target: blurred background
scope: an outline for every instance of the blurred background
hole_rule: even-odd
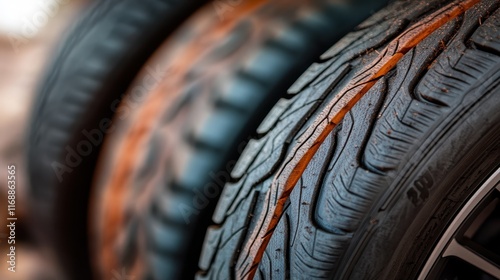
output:
[[[15,164],[17,169],[16,194],[16,213],[18,220],[16,231],[16,249],[18,270],[14,273],[10,273],[7,269],[7,245],[8,228],[0,226],[0,279],[58,279],[57,272],[54,268],[51,257],[44,249],[34,245],[26,230],[26,188],[27,184],[25,158],[25,136],[32,103],[36,87],[45,64],[50,57],[58,41],[89,2],[84,0],[0,0],[0,154],[0,164],[3,168],[0,172],[0,212],[2,223],[6,220],[7,210],[6,202],[7,186],[7,175],[5,166],[9,164]]]

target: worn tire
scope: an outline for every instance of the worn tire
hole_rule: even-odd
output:
[[[226,185],[213,217],[214,224],[208,229],[199,265],[198,279],[323,279],[415,279],[437,239],[467,198],[500,164],[500,78],[499,1],[397,1],[367,20],[323,55],[321,62],[305,73],[298,83],[300,91],[281,100],[262,123],[258,137],[250,141],[233,171],[231,182]]]
[[[163,40],[204,1],[136,0],[115,1],[115,0],[95,2],[69,33],[64,42],[60,47],[39,88],[33,111],[28,141],[28,156],[30,184],[30,201],[34,232],[42,243],[55,250],[58,260],[70,279],[90,279],[90,268],[87,249],[87,236],[86,223],[88,196],[93,172],[97,156],[102,143],[102,137],[88,145],[89,141],[83,132],[101,128],[103,120],[108,122],[113,114],[113,108],[143,64]]]
[[[96,240],[94,244],[96,265],[105,279],[111,272],[123,268],[131,274],[145,279],[190,279],[194,277],[204,235],[221,189],[229,177],[234,161],[268,111],[308,66],[324,51],[372,12],[384,5],[384,1],[356,1],[340,4],[330,0],[304,1],[265,1],[256,9],[248,13],[252,1],[243,2],[222,19],[215,17],[212,4],[200,12],[200,19],[184,27],[178,37],[184,39],[171,42],[169,53],[175,53],[176,57],[190,54],[189,64],[179,67],[173,62],[167,68],[174,70],[141,106],[136,116],[122,128],[127,133],[114,135],[107,140],[106,149],[100,159],[102,167],[94,188],[96,201],[93,218]],[[227,33],[220,39],[221,32]]]

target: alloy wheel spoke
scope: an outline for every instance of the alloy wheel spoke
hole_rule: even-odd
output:
[[[443,254],[443,257],[452,257],[450,256],[456,257],[466,262],[487,273],[499,279],[500,279],[500,268],[495,265],[486,259],[475,252],[457,242],[454,238],[447,247]]]

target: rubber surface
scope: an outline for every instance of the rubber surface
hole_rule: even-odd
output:
[[[214,23],[208,20],[183,37],[193,37],[182,43],[182,51],[175,55],[190,54],[191,68],[178,71],[179,67],[171,67],[174,71],[162,85],[141,108],[142,113],[133,121],[129,133],[120,137],[124,143],[119,145],[119,139],[110,138],[110,152],[101,157],[101,162],[112,167],[101,175],[96,189],[108,189],[109,197],[100,203],[103,212],[97,212],[95,217],[106,217],[97,225],[98,231],[114,223],[124,223],[125,240],[117,239],[117,232],[103,237],[111,248],[121,248],[113,266],[134,269],[135,265],[142,262],[148,278],[192,278],[197,269],[197,263],[202,241],[222,185],[227,181],[236,157],[267,112],[305,68],[329,46],[383,3],[354,2],[350,4],[336,4],[331,1],[270,1],[240,19],[219,23],[216,30],[206,29]],[[117,195],[125,188],[130,190],[121,203]],[[115,209],[122,209],[126,217],[118,218]],[[142,245],[139,236],[148,236]],[[222,32],[228,32],[223,39],[218,38]],[[238,6],[228,17],[239,11]],[[195,48],[203,45],[202,50]]]
[[[85,224],[88,192],[97,154],[102,143],[102,136],[91,143],[84,132],[91,132],[101,127],[103,122],[108,122],[113,112],[112,103],[120,97],[145,61],[162,41],[189,15],[204,1],[150,0],[109,0],[95,3],[72,30],[56,55],[38,92],[30,129],[28,158],[31,186],[31,198],[32,213],[36,213],[34,230],[44,242],[48,242],[58,253],[61,265],[72,279],[90,279],[88,255],[86,251],[86,240],[87,234]]]
[[[422,261],[402,263],[407,254],[402,253],[391,259],[406,231],[419,211],[435,196],[439,196],[439,186],[452,186],[450,176],[459,177],[467,166],[462,163],[489,154],[488,165],[478,177],[488,175],[488,169],[500,162],[498,150],[500,93],[498,88],[500,60],[498,46],[498,1],[466,1],[449,4],[445,1],[397,1],[364,22],[322,56],[323,62],[316,64],[300,78],[291,91],[299,94],[280,100],[258,130],[261,134],[250,142],[236,166],[232,182],[226,185],[213,217],[215,223],[207,233],[200,263],[199,279],[240,279],[254,276],[258,279],[321,278],[348,279],[412,279]],[[366,92],[355,96],[354,90],[366,88]],[[443,219],[437,225],[444,227],[447,219]],[[390,270],[394,264],[399,270]],[[367,82],[356,84],[366,78]]]

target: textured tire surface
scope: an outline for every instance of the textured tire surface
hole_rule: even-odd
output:
[[[332,1],[312,1],[306,2],[270,1],[251,15],[241,19],[222,42],[215,42],[215,46],[203,59],[191,61],[194,65],[183,79],[183,86],[172,91],[167,88],[159,88],[160,94],[165,95],[163,108],[151,130],[155,132],[141,143],[148,148],[133,158],[141,158],[132,169],[124,166],[123,170],[136,170],[126,187],[139,191],[129,199],[135,200],[153,180],[160,180],[153,196],[147,200],[150,204],[140,213],[127,214],[126,231],[127,240],[119,242],[120,265],[130,269],[138,255],[149,262],[148,273],[157,278],[192,278],[196,270],[202,241],[222,185],[229,179],[234,159],[262,120],[265,114],[312,61],[373,11],[384,5],[384,1],[354,1],[350,4],[337,4]],[[109,165],[117,166],[129,157],[130,146],[120,147],[111,137],[112,149],[118,149],[99,159]],[[133,139],[145,124],[145,119],[139,116],[131,122],[133,129],[122,139]],[[112,167],[110,173],[104,172],[102,177],[121,178]],[[139,245],[138,237],[142,234],[148,238],[145,244]],[[148,105],[154,107],[161,98],[151,99]],[[190,40],[185,40],[182,47],[189,52]],[[142,111],[147,115],[151,110],[146,102]],[[216,193],[206,195],[207,186]],[[103,220],[98,228],[110,223]],[[126,206],[135,205],[132,201],[127,201]],[[202,200],[202,206],[197,205],[197,199]],[[124,211],[136,211],[133,206]],[[188,36],[199,37],[194,32]],[[209,67],[216,70],[205,71]],[[104,189],[98,185],[96,189]]]
[[[239,279],[247,276],[255,268],[255,279],[308,279],[312,278],[357,279],[413,279],[429,248],[428,241],[437,236],[452,214],[471,190],[464,187],[453,189],[453,182],[465,174],[475,178],[483,178],[500,163],[499,146],[500,95],[499,86],[500,53],[498,1],[485,1],[478,3],[461,15],[448,21],[406,52],[392,70],[377,78],[376,83],[346,115],[341,122],[324,140],[285,202],[277,225],[269,231],[263,231],[265,218],[282,199],[274,188],[283,167],[294,160],[297,152],[316,132],[330,103],[338,93],[384,52],[386,46],[411,26],[421,26],[450,1],[397,1],[364,22],[322,56],[323,61],[312,66],[291,89],[292,94],[278,102],[260,126],[258,137],[250,141],[234,169],[231,182],[226,185],[213,217],[215,224],[208,229],[199,266],[198,279]],[[405,235],[418,213],[434,205],[444,208],[440,216],[418,222],[422,227]],[[258,242],[257,238],[271,238],[257,266],[251,268],[252,244]],[[414,243],[397,244],[404,238]],[[480,167],[470,171],[471,166]]]
[[[28,158],[31,186],[32,212],[36,214],[36,233],[58,251],[61,264],[73,279],[90,279],[86,244],[87,231],[85,226],[88,192],[96,159],[102,140],[97,141],[91,148],[77,146],[88,139],[81,132],[99,129],[102,120],[109,120],[113,112],[112,105],[114,100],[118,100],[142,65],[160,43],[188,16],[204,1],[147,0],[143,1],[128,0],[122,1],[109,0],[95,3],[71,31],[52,64],[47,70],[48,75],[44,79],[36,100],[30,129]],[[67,149],[77,150],[83,149],[85,155],[79,160],[70,157]]]

